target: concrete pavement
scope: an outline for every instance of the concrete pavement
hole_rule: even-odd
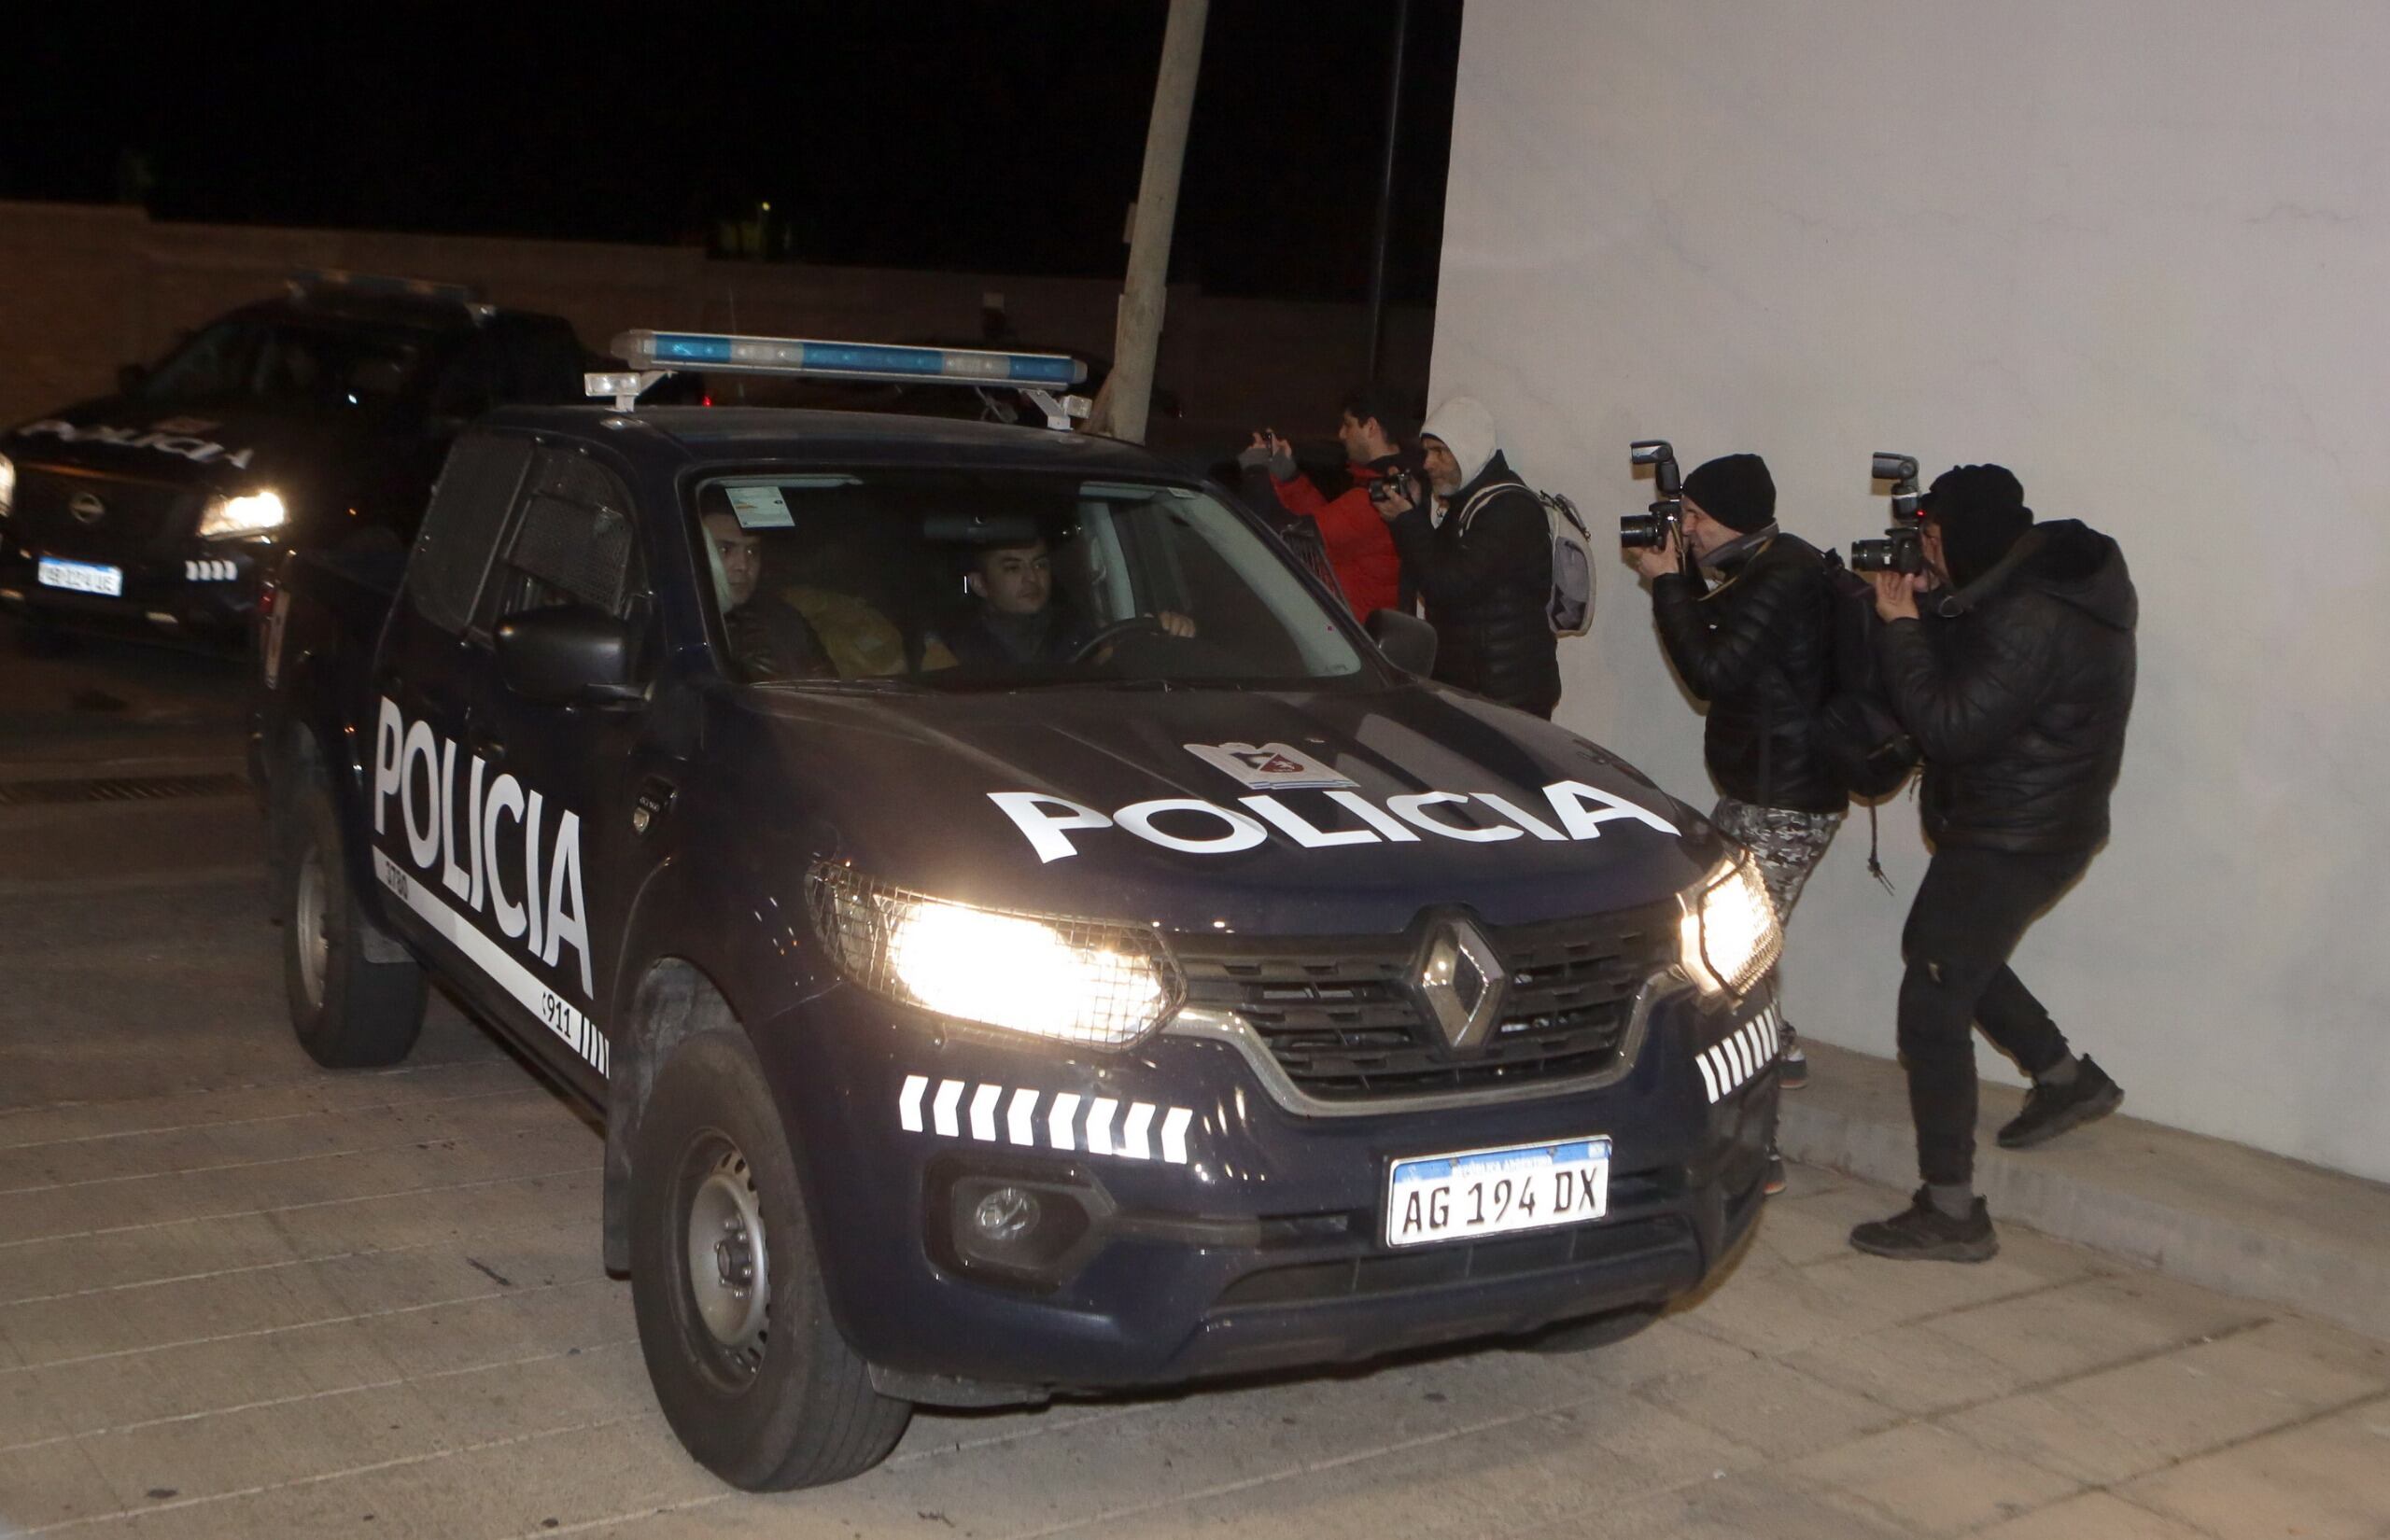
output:
[[[1869,1537],[1976,1533],[2006,1540],[2390,1536],[2390,1346],[2271,1305],[2222,1295],[2008,1225],[2001,1257],[1977,1268],[1891,1264],[1849,1253],[1846,1229],[1901,1202],[1894,1191],[1803,1168],[1730,1276],[1633,1341],[1574,1358],[1463,1351],[1362,1371],[1015,1412],[922,1416],[887,1466],[837,1488],[764,1499],[727,1492],[683,1456],[654,1407],[635,1339],[627,1288],[598,1269],[598,1135],[483,1031],[438,1001],[418,1054],[397,1071],[339,1075],[315,1070],[289,1040],[247,804],[223,795],[149,803],[0,807],[0,1533],[178,1540],[206,1536],[1607,1536]],[[0,777],[67,777],[98,762],[225,764],[227,718],[204,713],[155,727],[0,742]]]

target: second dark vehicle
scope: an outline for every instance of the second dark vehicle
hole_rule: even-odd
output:
[[[0,436],[0,603],[30,620],[36,635],[51,627],[105,630],[219,649],[245,644],[261,581],[288,551],[380,545],[398,550],[412,539],[430,486],[457,431],[499,403],[578,401],[585,358],[569,325],[561,318],[490,306],[458,285],[317,272],[292,280],[288,295],[239,308],[199,329],[153,368],[127,367],[118,394],[64,408]]]

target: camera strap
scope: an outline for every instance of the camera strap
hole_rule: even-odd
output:
[[[1946,594],[1934,608],[1942,618],[1956,618],[1967,612],[2002,584],[2011,573],[2040,550],[2046,539],[2044,526],[2035,525],[2025,530],[1997,563],[1961,588]]]

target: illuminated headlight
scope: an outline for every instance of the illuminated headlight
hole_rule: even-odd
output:
[[[1680,927],[1684,973],[1706,993],[1747,994],[1777,961],[1781,952],[1781,931],[1758,865],[1745,854],[1712,870],[1698,888],[1681,894],[1684,911]]]
[[[236,538],[266,534],[282,527],[288,515],[282,498],[274,491],[260,491],[234,497],[216,496],[205,505],[198,533],[202,539]]]
[[[958,1020],[1109,1050],[1134,1043],[1169,1017],[1183,998],[1183,981],[1156,936],[1134,927],[988,910],[929,897],[874,881],[841,864],[817,864],[808,889],[813,917],[823,944],[849,977],[876,993]]]
[[[16,471],[12,461],[6,455],[0,455],[0,518],[7,517],[12,506],[16,481]]]

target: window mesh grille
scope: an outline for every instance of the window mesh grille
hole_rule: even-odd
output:
[[[471,623],[505,516],[520,484],[533,448],[527,441],[491,436],[469,436],[460,440],[451,454],[429,506],[406,570],[406,585],[418,613],[434,625],[453,633],[462,632]]]

